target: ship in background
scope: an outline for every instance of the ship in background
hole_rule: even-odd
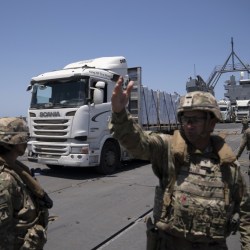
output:
[[[233,38],[231,38],[231,46],[232,50],[229,56],[223,65],[216,66],[210,75],[209,79],[205,82],[201,76],[197,75],[196,78],[189,78],[189,80],[186,84],[186,92],[198,91],[196,90],[209,92],[215,95],[214,90],[215,87],[222,74],[226,73],[235,72],[240,72],[240,80],[236,81],[235,75],[231,75],[230,79],[225,82],[226,84],[224,85],[225,91],[224,97],[228,99],[232,104],[236,103],[236,100],[245,100],[250,99],[250,65],[243,62],[236,54],[234,50]],[[229,62],[231,58],[231,64]],[[247,76],[244,76],[246,72]]]
[[[224,93],[224,97],[228,98],[231,102],[232,103],[236,103],[237,100],[249,100],[250,98],[250,80],[249,71],[247,77],[245,76],[245,72],[243,71],[240,72],[240,77],[239,81],[236,81],[236,77],[233,75],[230,76],[230,79],[225,82],[224,88],[226,92]]]

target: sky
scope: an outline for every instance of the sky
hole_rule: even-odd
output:
[[[26,91],[32,77],[45,72],[63,68],[67,64],[78,61],[106,56],[125,56],[129,67],[142,67],[142,83],[149,88],[165,91],[169,93],[177,92],[181,95],[186,94],[186,83],[190,76],[200,75],[206,81],[215,67],[224,64],[231,52],[231,38],[233,37],[235,54],[245,63],[250,65],[250,0],[244,0],[157,0],[153,1],[145,0],[90,0],[45,0],[41,1],[27,0],[10,0],[1,2],[0,15],[0,70],[1,74],[0,109],[0,116],[27,116],[30,100],[30,92]],[[216,98],[220,99],[224,97],[224,84],[231,74],[223,74],[214,89]],[[239,79],[239,72],[234,75]]]

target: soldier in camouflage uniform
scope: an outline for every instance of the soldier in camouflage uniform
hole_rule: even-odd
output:
[[[247,117],[243,117],[242,122],[241,120],[242,125],[242,129],[241,133],[244,133],[247,128],[248,130],[249,125],[248,122],[248,118]]]
[[[244,133],[241,140],[240,146],[238,150],[237,155],[236,154],[237,159],[240,157],[246,146],[247,148],[249,159],[248,175],[250,175],[250,151],[249,153],[250,149],[250,128],[247,128],[244,132]]]
[[[236,232],[240,222],[241,245],[243,250],[250,250],[250,201],[238,162],[231,149],[220,136],[210,135],[216,124],[221,118],[220,110],[214,97],[209,93],[197,91],[189,93],[181,98],[179,107],[177,111],[181,129],[175,131],[173,135],[151,133],[143,131],[139,125],[133,120],[125,108],[133,86],[133,81],[128,84],[127,89],[123,90],[123,79],[121,76],[114,89],[112,97],[112,117],[109,125],[112,135],[128,150],[137,158],[151,161],[154,174],[159,178],[159,186],[156,187],[153,213],[154,223],[150,218],[147,222],[147,250],[190,250],[194,249],[211,250],[218,250],[227,249],[226,238],[232,233]]]
[[[48,223],[48,208],[52,208],[52,202],[45,191],[40,186],[36,179],[31,174],[29,168],[16,159],[20,156],[24,154],[27,145],[28,135],[28,128],[22,119],[18,118],[0,118],[0,250],[41,250],[46,242],[46,231]]]

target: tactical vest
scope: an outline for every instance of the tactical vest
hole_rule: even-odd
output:
[[[169,146],[169,158],[172,158],[172,162],[175,166],[176,172],[171,181],[164,189],[160,187],[156,187],[154,213],[154,217],[157,227],[170,234],[180,237],[184,237],[188,240],[193,241],[200,241],[204,242],[212,240],[222,240],[230,234],[229,225],[230,219],[234,213],[235,206],[232,195],[234,188],[236,171],[235,158],[231,150],[224,140],[218,136],[212,136],[212,145],[214,150],[206,153],[192,152],[188,152],[188,148],[185,141],[178,131],[175,131],[171,145],[171,149]]]

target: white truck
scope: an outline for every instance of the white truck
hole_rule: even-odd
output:
[[[232,122],[233,118],[233,108],[231,104],[230,100],[222,99],[218,101],[218,105],[222,116],[222,122]]]
[[[121,161],[130,159],[129,155],[112,136],[108,128],[108,123],[111,116],[111,98],[112,92],[119,75],[123,76],[127,85],[129,79],[134,80],[135,83],[128,106],[129,111],[142,127],[146,130],[162,131],[166,133],[171,133],[178,125],[176,117],[176,109],[179,98],[177,92],[173,95],[159,91],[154,91],[142,86],[141,81],[141,67],[128,68],[127,63],[125,58],[121,56],[115,57],[104,57],[72,63],[59,70],[49,72],[33,77],[27,90],[31,91],[31,101],[27,117],[30,135],[30,140],[28,143],[28,160],[45,164],[50,168],[59,168],[64,166],[81,167],[95,167],[99,173],[106,174],[112,173],[119,166]]]
[[[236,114],[236,122],[241,122],[244,117],[245,117],[249,120],[250,101],[249,99],[245,100],[236,100],[235,112]]]

